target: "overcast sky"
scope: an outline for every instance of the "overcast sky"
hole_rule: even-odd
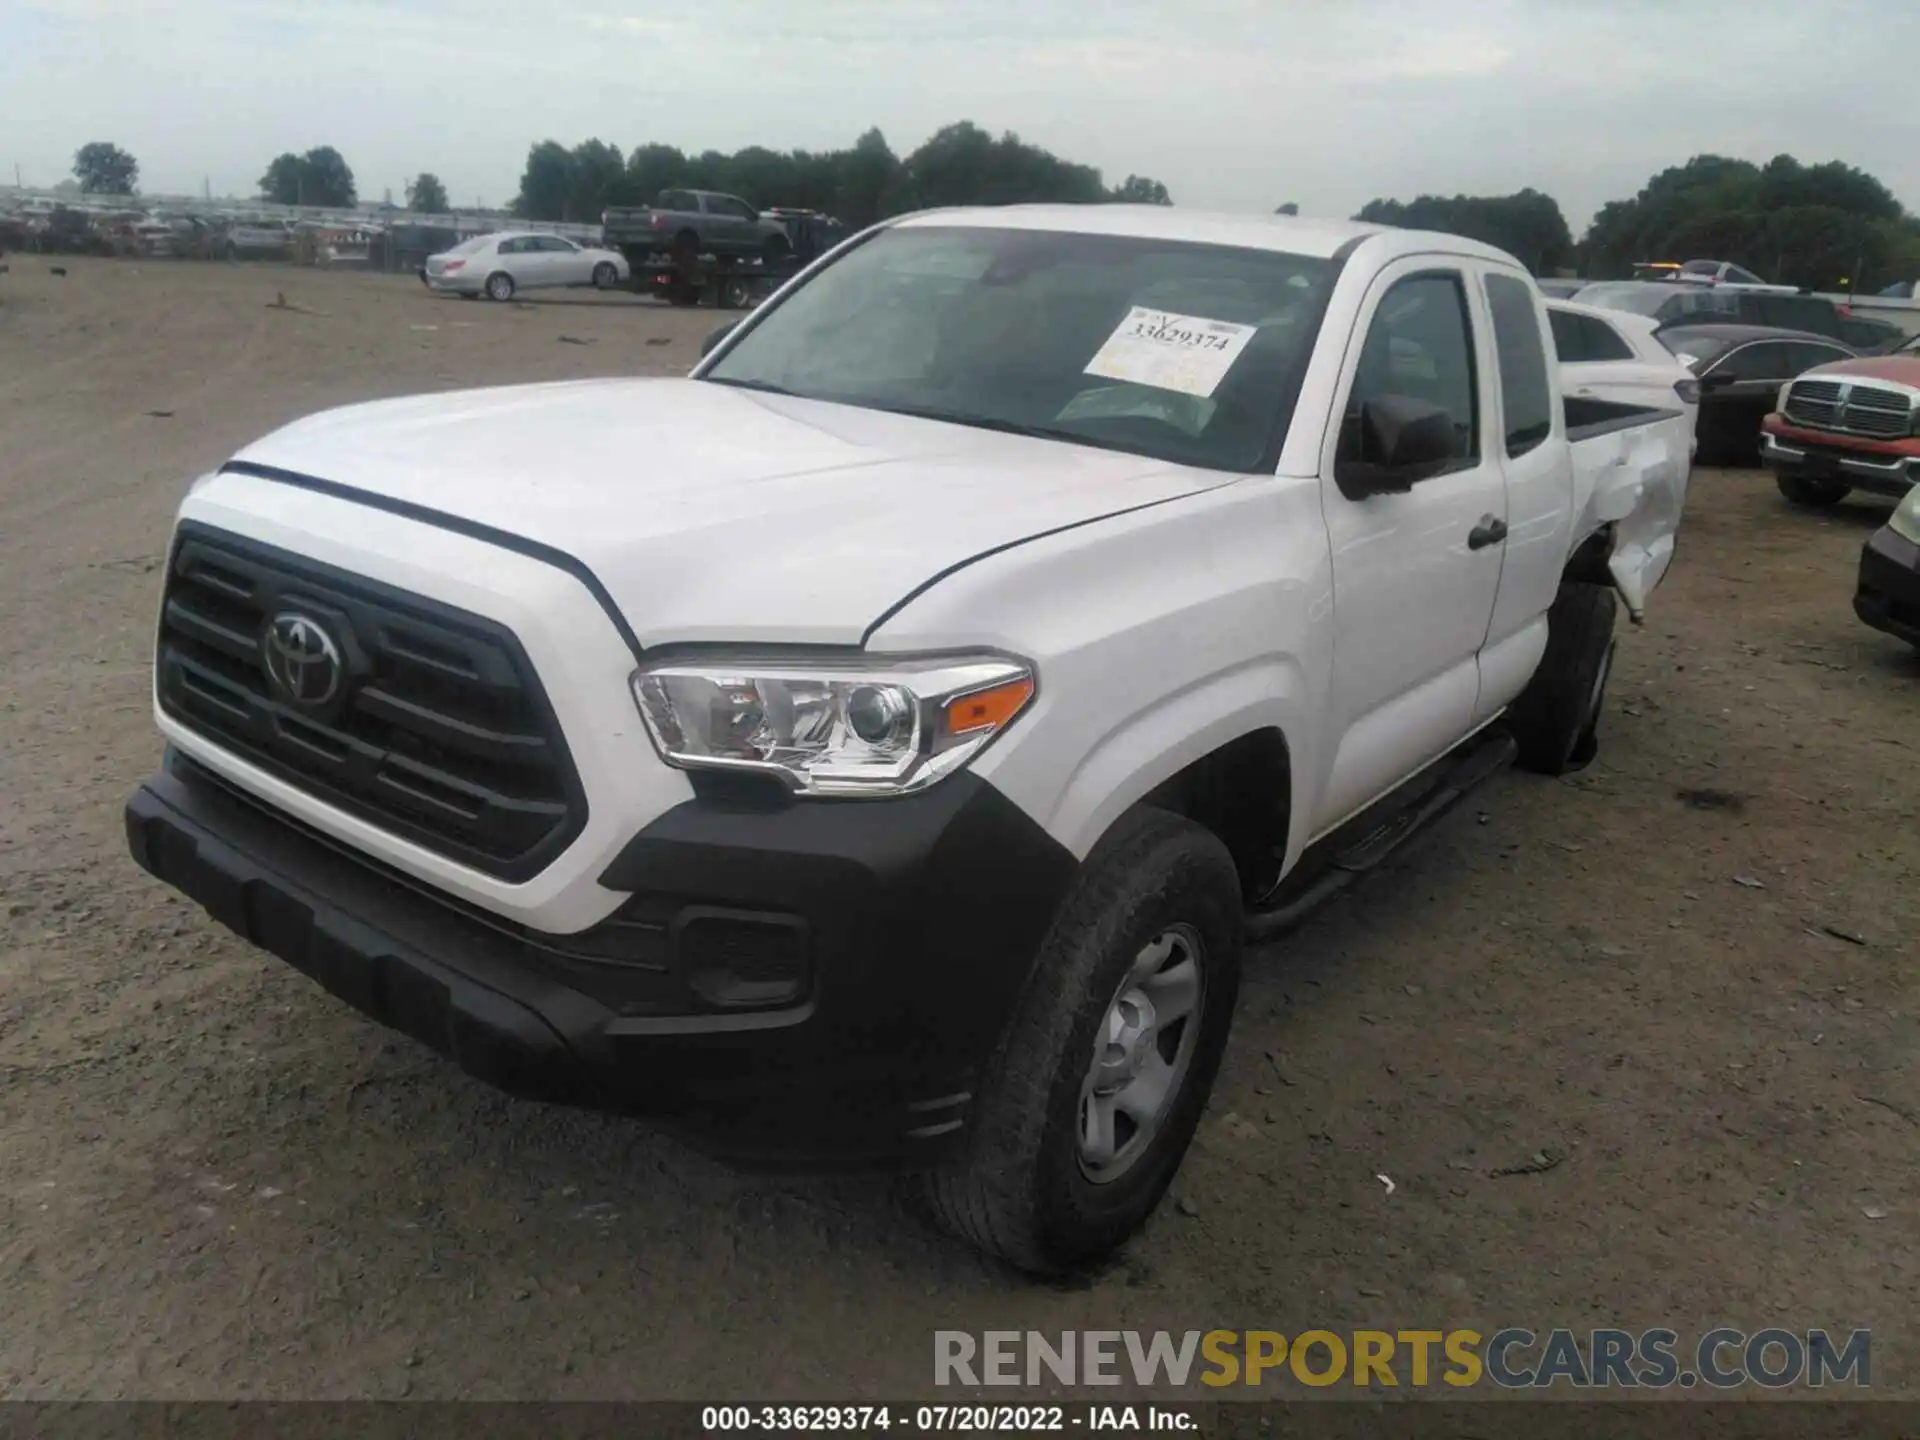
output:
[[[1910,208],[1920,209],[1920,125],[1914,120],[1920,0],[856,0],[0,0],[0,166],[39,186],[63,180],[80,143],[110,139],[138,156],[143,191],[249,194],[273,154],[331,143],[347,156],[364,199],[377,200],[424,168],[440,174],[458,204],[510,200],[531,141],[599,137],[626,149],[651,139],[697,149],[842,147],[875,123],[904,155],[943,123],[966,117],[1101,168],[1111,184],[1134,171],[1165,181],[1179,204],[1263,212],[1292,199],[1309,215],[1347,216],[1372,196],[1509,192],[1530,184],[1557,197],[1577,235],[1600,202],[1634,193],[1654,171],[1698,152],[1845,160],[1879,175]]]

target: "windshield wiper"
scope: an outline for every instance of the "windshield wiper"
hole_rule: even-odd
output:
[[[942,408],[870,401],[859,401],[864,407],[896,414],[1032,438],[1049,440],[1129,453],[1145,453],[1132,446],[1104,441],[1077,431],[1028,424]]]

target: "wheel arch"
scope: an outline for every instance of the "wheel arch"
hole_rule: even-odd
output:
[[[1148,804],[1182,814],[1218,834],[1233,855],[1249,894],[1266,890],[1298,853],[1301,843],[1304,712],[1298,667],[1279,657],[1269,657],[1187,688],[1141,711],[1108,730],[1088,750],[1056,792],[1046,826],[1074,854],[1084,857],[1133,806]]]

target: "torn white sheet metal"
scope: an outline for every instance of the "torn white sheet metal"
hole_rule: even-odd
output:
[[[1257,327],[1135,306],[1085,367],[1085,373],[1200,397],[1210,397],[1256,332]]]
[[[1649,425],[1617,431],[1574,443],[1575,501],[1581,517],[1575,533],[1583,536],[1609,522],[1614,525],[1615,545],[1608,564],[1610,574],[1634,624],[1642,622],[1648,596],[1664,576],[1672,560],[1675,538],[1683,513],[1691,462],[1691,426],[1683,415]]]

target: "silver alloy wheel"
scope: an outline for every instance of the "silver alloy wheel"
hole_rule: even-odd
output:
[[[489,298],[497,302],[505,302],[513,296],[516,287],[512,277],[503,272],[497,272],[487,280],[485,288]]]
[[[1091,1064],[1083,1082],[1078,1117],[1077,1152],[1082,1174],[1094,1184],[1110,1183],[1125,1174],[1148,1149],[1180,1095],[1196,1047],[1206,983],[1203,943],[1196,929],[1178,923],[1155,936],[1141,948],[1111,1001],[1096,1033]]]

